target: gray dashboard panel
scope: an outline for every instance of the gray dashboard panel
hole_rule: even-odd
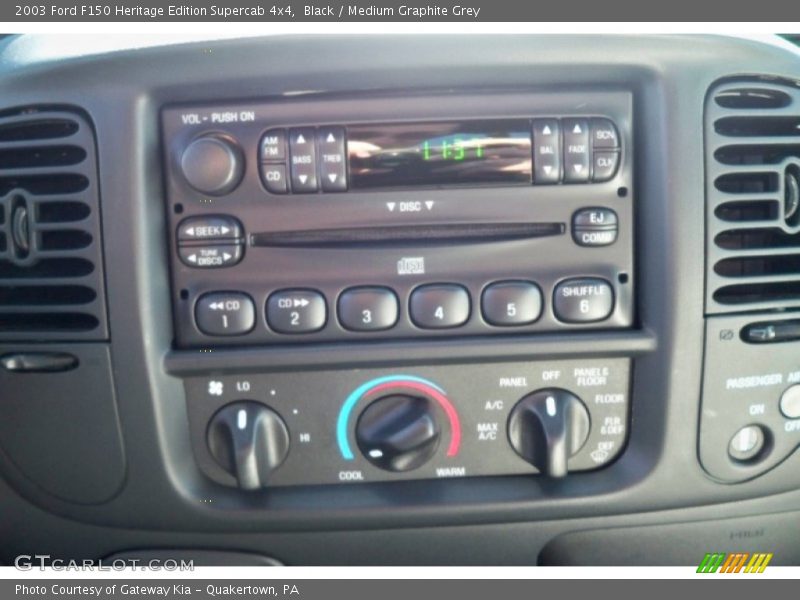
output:
[[[14,50],[15,39],[3,40],[0,51],[11,58],[0,67],[5,106],[54,102],[82,106],[92,117],[97,135],[112,357],[120,421],[128,466],[124,489],[108,503],[85,508],[45,496],[34,486],[0,487],[0,500],[13,519],[2,519],[3,561],[27,547],[61,556],[104,556],[116,551],[147,547],[227,548],[267,554],[287,563],[391,563],[535,564],[541,547],[558,534],[574,530],[662,524],[789,511],[800,505],[798,492],[788,492],[783,472],[800,468],[797,452],[764,476],[732,486],[712,481],[697,461],[697,438],[703,353],[704,243],[703,104],[712,82],[735,75],[761,74],[796,78],[800,72],[798,54],[779,44],[711,36],[517,36],[462,38],[370,36],[280,37],[160,47],[37,62]],[[285,355],[279,350],[239,349],[190,357],[172,352],[167,238],[158,115],[164,104],[200,101],[232,101],[269,96],[329,94],[355,98],[363,91],[440,92],[478,88],[501,90],[591,90],[609,85],[629,89],[634,97],[637,301],[638,330],[627,333],[581,333],[567,339],[550,334],[510,339],[406,342],[361,348],[348,344],[295,348]],[[166,373],[214,371],[229,359],[252,371],[281,369],[296,359],[304,368],[427,364],[602,355],[633,356],[631,437],[625,454],[608,469],[553,482],[528,476],[273,491],[244,500],[237,493],[215,486],[199,472],[191,451],[184,393],[180,377]],[[327,553],[331,542],[345,544],[349,552]]]

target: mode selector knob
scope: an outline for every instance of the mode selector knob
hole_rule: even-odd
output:
[[[244,157],[240,147],[233,138],[222,134],[213,133],[203,135],[194,139],[184,150],[180,158],[180,167],[186,180],[192,188],[204,194],[219,196],[226,194],[234,190],[241,181],[244,170]]]
[[[538,390],[519,401],[510,414],[508,424],[508,433],[510,444],[519,455],[538,469],[542,473],[551,477],[564,477],[567,473],[567,465],[569,458],[578,452],[587,440],[590,428],[590,416],[584,404],[578,397],[567,391],[553,388]]]
[[[207,444],[211,454],[219,465],[235,477],[240,488],[250,490],[266,487],[270,474],[281,465],[288,453],[290,442],[289,431],[280,415],[265,405],[258,402],[246,400],[233,402],[220,409],[211,419],[207,432]]]
[[[440,437],[440,428],[435,415],[435,408],[430,400],[421,396],[401,394],[395,394],[382,397],[374,401],[363,411],[358,420],[355,433],[358,446],[365,457],[374,465],[385,470],[397,472],[409,471],[417,468],[429,460],[436,451]]]

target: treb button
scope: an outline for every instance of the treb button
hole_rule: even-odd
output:
[[[321,187],[324,192],[341,192],[347,190],[347,160],[344,127],[323,127],[318,129],[317,134],[319,153]]]

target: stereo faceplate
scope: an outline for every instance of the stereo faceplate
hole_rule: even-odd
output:
[[[244,399],[262,404],[281,417],[291,439],[285,459],[268,477],[267,486],[350,483],[508,474],[533,474],[540,471],[525,460],[510,445],[508,428],[510,416],[520,400],[540,390],[546,391],[542,403],[546,417],[557,421],[562,415],[556,402],[566,391],[578,398],[588,413],[588,433],[578,442],[579,450],[567,460],[570,472],[604,467],[619,455],[627,440],[629,405],[629,359],[617,358],[403,368],[398,370],[380,369],[192,377],[185,380],[194,452],[203,471],[218,483],[236,486],[236,480],[220,466],[208,451],[208,425],[219,409]],[[367,433],[356,434],[359,427],[366,430],[364,410],[384,398],[406,394],[429,403],[432,430],[439,432],[431,454],[418,467],[403,471],[389,471],[375,465],[382,456],[364,456],[376,453],[377,446],[367,446]],[[239,423],[234,413],[234,427],[248,428],[248,415],[242,415]],[[398,412],[407,426],[417,416]]]
[[[307,343],[311,341],[364,340],[630,328],[634,313],[632,96],[629,92],[594,90],[588,92],[425,95],[397,98],[378,96],[285,98],[241,104],[174,107],[162,111],[177,347]],[[370,190],[282,194],[269,192],[262,177],[264,134],[269,131],[342,131],[326,124],[372,124],[470,121],[477,119],[522,119],[526,123],[614,123],[619,133],[618,171],[606,182],[500,186],[424,186],[411,190]],[[361,305],[362,327],[340,309],[341,297],[353,288],[389,290],[392,305]],[[481,306],[491,285],[520,282],[539,291],[503,300],[506,317],[498,318],[498,306]],[[418,288],[431,285],[462,289],[455,295],[441,295],[413,315]],[[198,171],[185,163],[204,155],[212,168]],[[226,230],[207,228],[208,219],[227,221]],[[384,310],[378,327],[372,319],[376,309]],[[560,147],[570,148],[566,135],[561,132]],[[534,139],[533,172],[539,165]],[[592,223],[594,217],[610,218],[613,222]]]

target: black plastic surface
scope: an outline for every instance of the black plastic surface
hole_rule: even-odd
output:
[[[88,344],[71,346],[47,346],[50,351],[68,351],[80,366],[67,370],[49,372],[0,370],[0,413],[0,452],[4,475],[17,480],[21,477],[47,493],[62,500],[79,504],[98,504],[109,501],[121,488],[125,474],[125,459],[118,417],[108,345]],[[0,355],[13,347],[2,346]],[[27,350],[33,352],[37,348],[28,346]]]

